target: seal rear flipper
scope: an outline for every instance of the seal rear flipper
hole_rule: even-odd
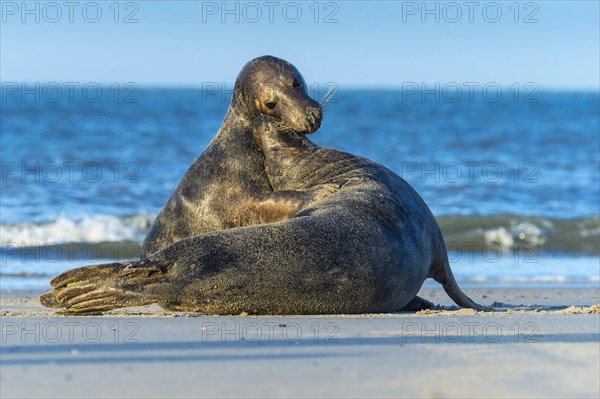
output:
[[[478,304],[472,300],[461,290],[456,281],[451,270],[447,257],[445,260],[441,262],[440,267],[432,267],[429,276],[442,285],[443,288],[450,298],[458,305],[465,308],[471,308],[480,311],[492,311],[492,308]]]

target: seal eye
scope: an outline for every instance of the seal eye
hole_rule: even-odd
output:
[[[293,82],[293,87],[296,88],[300,87],[301,86],[301,82],[297,79],[294,79]]]
[[[277,105],[276,102],[269,102],[265,104],[268,109],[273,110],[276,106]]]

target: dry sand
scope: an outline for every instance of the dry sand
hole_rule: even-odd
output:
[[[84,317],[59,317],[37,303],[38,292],[0,292],[1,347],[0,394],[1,398],[20,397],[426,397],[474,397],[599,398],[600,391],[600,290],[585,288],[479,288],[465,290],[476,300],[487,305],[495,302],[496,312],[487,313],[455,308],[440,289],[424,288],[420,295],[440,304],[437,309],[422,312],[367,315],[254,317],[250,316],[220,317],[166,312],[155,306],[114,311],[102,316]]]

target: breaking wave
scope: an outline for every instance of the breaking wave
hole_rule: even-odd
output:
[[[600,254],[600,216],[571,219],[559,219],[544,217],[534,217],[509,214],[494,215],[450,215],[437,217],[449,251],[481,249],[487,246],[492,246],[504,252],[533,248],[544,252],[595,255]],[[72,219],[65,216],[43,223],[25,222],[0,225],[0,238],[4,249],[8,246],[18,247],[54,246],[70,243],[80,244],[93,243],[123,243],[141,245],[147,231],[156,215],[147,213],[125,216],[99,215]]]

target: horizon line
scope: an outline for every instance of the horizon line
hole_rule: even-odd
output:
[[[209,81],[198,83],[172,83],[150,82],[139,83],[132,81],[97,81],[89,80],[84,82],[80,81],[70,81],[66,80],[60,81],[45,80],[33,81],[8,81],[4,79],[0,81],[0,90],[4,90],[7,84],[17,84],[19,87],[24,84],[28,88],[29,86],[54,84],[67,88],[76,83],[75,87],[83,85],[93,85],[108,88],[116,84],[123,85],[133,85],[137,88],[142,89],[178,89],[203,90],[207,84],[216,84],[219,86],[224,85],[227,90],[233,90],[234,82],[225,82]],[[315,84],[319,84],[319,88],[327,88],[333,86],[337,89],[353,90],[395,91],[404,89],[404,84],[410,84],[425,85],[427,90],[434,90],[436,84],[440,86],[438,90],[444,90],[445,85],[452,84],[457,84],[464,90],[470,87],[465,83],[479,83],[473,90],[482,90],[482,83],[469,81],[462,82],[450,81],[446,82],[424,81],[418,82],[412,81],[402,82],[402,84],[392,84],[388,85],[376,84],[339,84],[334,81],[328,81],[326,82],[313,82],[307,83],[308,89],[312,88]],[[600,94],[600,85],[596,86],[567,86],[539,85],[535,82],[525,82],[501,83],[492,81],[488,81],[483,84],[493,84],[503,89],[511,89],[515,83],[521,84],[519,90],[523,90],[523,85],[534,84],[539,91],[550,92],[596,92]],[[452,86],[447,89],[452,90]]]

